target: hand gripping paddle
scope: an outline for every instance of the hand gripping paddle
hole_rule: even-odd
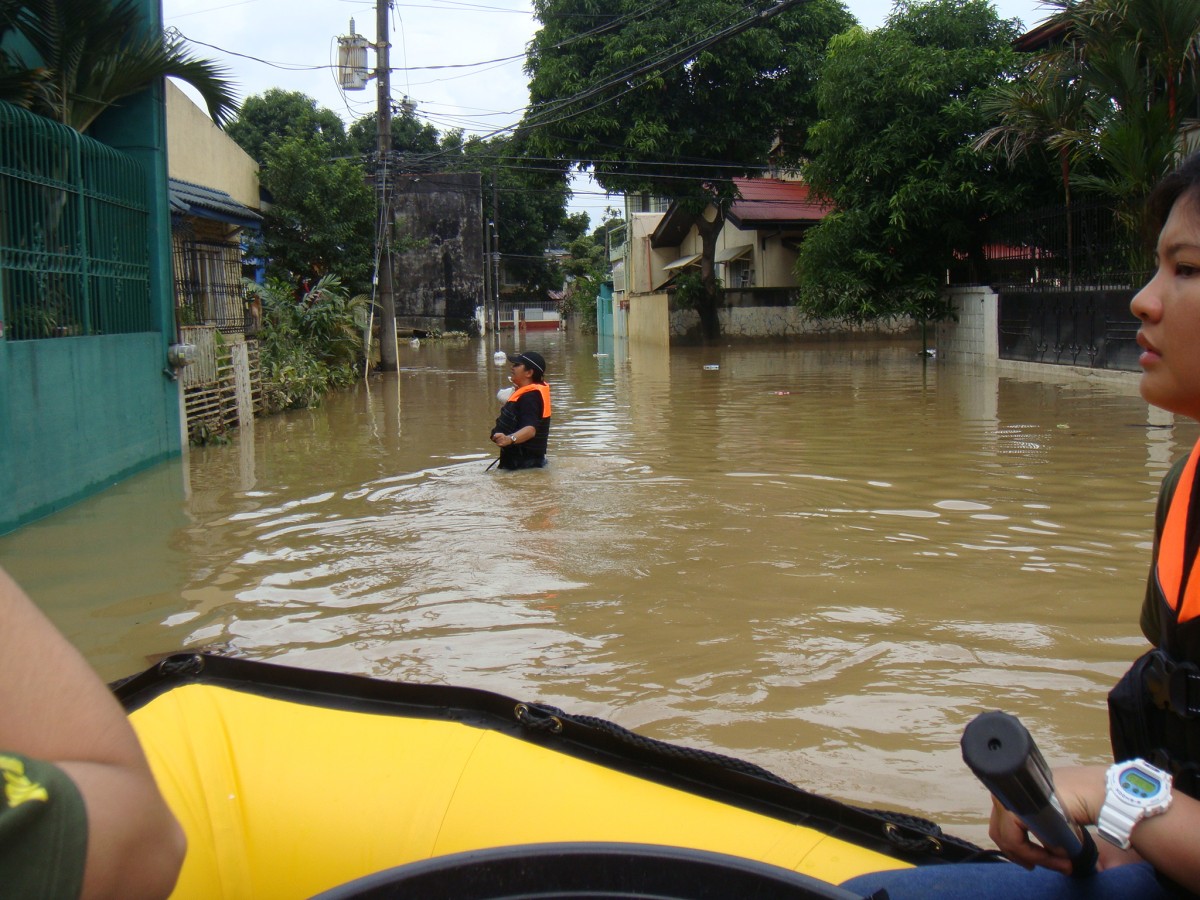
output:
[[[1072,874],[1077,878],[1093,873],[1097,857],[1096,846],[1090,834],[1067,817],[1056,795],[1050,770],[1030,734],[1016,717],[999,711],[981,713],[966,726],[960,742],[963,758],[972,771],[1005,808],[1014,813],[1046,848],[1058,847],[1064,849],[1073,866]]]

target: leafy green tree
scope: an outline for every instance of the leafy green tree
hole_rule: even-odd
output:
[[[1082,75],[1082,62],[1075,57],[1067,65],[1046,67],[1035,64],[1020,78],[995,84],[982,99],[981,108],[985,115],[999,121],[976,139],[974,147],[981,152],[993,147],[1011,163],[1048,152],[1057,160],[1058,178],[1067,215],[1066,230],[1069,282],[1074,276],[1074,223],[1072,214],[1072,175],[1081,166],[1086,166],[1091,154],[1087,148],[1089,130],[1099,116],[1098,107],[1104,103]]]
[[[566,308],[579,315],[585,327],[594,323],[596,303],[600,287],[609,277],[609,265],[607,249],[601,238],[599,242],[594,234],[581,234],[566,244],[568,256],[558,262],[567,283]]]
[[[995,144],[1008,159],[1020,157],[1033,146],[1041,145],[1057,155],[1065,202],[1070,209],[1074,189],[1109,202],[1131,238],[1133,268],[1148,264],[1139,251],[1143,219],[1143,199],[1155,183],[1176,165],[1183,146],[1180,134],[1200,98],[1200,9],[1194,0],[1050,0],[1058,11],[1049,21],[1058,26],[1062,39],[1034,57],[1022,79],[998,88],[992,101],[1000,123],[981,137],[980,145]]]
[[[550,241],[551,245],[557,248],[566,247],[574,241],[587,234],[590,223],[590,217],[588,213],[581,211],[568,214],[564,217],[562,225],[554,231]]]
[[[352,157],[352,147],[341,118],[303,93],[275,88],[247,99],[226,132],[260,164],[260,184],[271,194],[271,204],[264,214],[261,249],[270,275],[298,285],[334,274],[352,291],[368,290],[374,263],[376,202],[362,165]]]
[[[901,0],[884,27],[874,31],[853,30],[832,40],[818,89],[821,119],[813,128],[807,148],[811,156],[802,173],[815,190],[834,202],[835,208],[805,239],[797,266],[801,306],[811,315],[862,320],[904,314],[933,321],[948,313],[939,288],[955,252],[979,255],[981,219],[1022,201],[1021,175],[994,165],[971,145],[990,124],[979,108],[987,87],[1016,73],[1020,62],[1009,44],[1018,34],[1017,22],[1000,20],[987,0]]]
[[[151,32],[134,0],[0,0],[0,98],[83,132],[108,108],[166,77],[174,77],[194,87],[201,94],[215,123],[224,124],[237,105],[225,70],[214,63],[191,56],[185,50],[182,41]],[[31,56],[23,50],[18,37],[32,50]]]
[[[542,25],[526,51],[531,101],[523,126],[536,152],[589,167],[606,191],[643,192],[674,198],[695,220],[703,242],[701,270],[706,291],[698,309],[706,336],[719,334],[718,293],[714,263],[716,239],[736,192],[732,178],[760,172],[774,137],[782,129],[799,136],[815,115],[814,89],[818,68],[829,38],[851,26],[855,20],[838,0],[747,7],[737,0],[693,0],[687,3],[647,4],[641,0],[534,0],[534,11]]]
[[[451,169],[481,172],[484,221],[494,223],[506,272],[509,279],[524,285],[523,299],[539,300],[561,285],[558,274],[544,256],[554,233],[564,222],[568,191],[564,166],[529,159],[528,142],[522,134],[487,139],[467,138],[460,156],[447,159]]]
[[[434,125],[420,120],[412,109],[402,107],[400,113],[391,118],[391,149],[405,159],[423,164],[426,159],[434,159],[433,168],[440,168],[443,164],[439,157],[443,149],[441,135]],[[378,152],[378,119],[376,113],[372,113],[354,121],[349,128],[349,138],[354,151],[365,158],[370,159]],[[418,171],[430,171],[422,164]]]
[[[335,274],[351,291],[368,291],[373,265],[375,198],[360,164],[349,159],[330,159],[322,141],[290,136],[269,150],[259,179],[272,196],[272,204],[264,215],[263,240],[269,275],[298,284]]]
[[[317,105],[317,101],[301,92],[272,88],[262,94],[249,97],[243,103],[236,117],[226,129],[230,137],[261,165],[266,163],[269,152],[279,144],[291,138],[297,138],[324,146],[328,157],[346,156],[353,152],[342,120],[335,112]]]
[[[1093,107],[1096,120],[1081,139],[1095,163],[1090,170],[1075,177],[1076,185],[1110,200],[1132,235],[1140,235],[1143,221],[1143,200],[1156,183],[1176,165],[1182,149],[1181,132],[1187,117],[1193,115],[1200,95],[1200,8],[1194,0],[1053,0],[1061,10],[1055,18],[1066,27],[1066,41],[1038,60],[1041,66],[1053,72],[1071,71],[1082,58],[1082,77],[1101,101]]]

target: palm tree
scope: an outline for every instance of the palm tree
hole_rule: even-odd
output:
[[[215,123],[222,126],[236,110],[236,100],[224,68],[186,53],[181,39],[150,33],[134,0],[0,0],[0,44],[11,33],[21,36],[37,57],[29,60],[10,42],[0,53],[0,98],[84,132],[104,111],[164,77],[175,77],[193,86],[203,98]]]
[[[1130,265],[1136,268],[1148,265],[1141,250],[1145,197],[1157,182],[1174,167],[1185,148],[1181,135],[1187,123],[1185,117],[1195,108],[1200,70],[1200,0],[1093,0],[1068,6],[1068,0],[1055,0],[1065,6],[1062,14],[1077,43],[1084,47],[1088,79],[1096,91],[1110,99],[1108,111],[1091,137],[1091,153],[1099,164],[1090,175],[1076,179],[1077,186],[1108,198],[1130,237]]]
[[[1196,95],[1200,46],[1200,2],[1196,0],[1090,0],[1080,3],[1069,0],[1050,0],[1062,9],[1061,14],[1076,37],[1095,58],[1101,78],[1110,78],[1115,92],[1131,87],[1137,95],[1124,97],[1114,92],[1114,99],[1123,106],[1139,103],[1164,103],[1169,121],[1177,128]],[[1127,67],[1130,63],[1140,70],[1141,78],[1134,77]]]
[[[1064,40],[1034,58],[1024,79],[996,88],[993,110],[1000,122],[978,139],[977,149],[994,143],[1011,159],[1039,144],[1057,155],[1068,214],[1068,241],[1070,245],[1072,187],[1107,198],[1129,235],[1131,249],[1138,245],[1144,198],[1151,186],[1172,169],[1183,149],[1182,135],[1200,92],[1200,0],[1046,0],[1058,10],[1050,22],[1058,25]],[[1079,172],[1083,161],[1089,162],[1085,172]]]
[[[983,102],[983,111],[999,123],[987,130],[975,141],[974,148],[979,151],[993,144],[1006,159],[1015,160],[1036,147],[1044,147],[1057,157],[1066,215],[1068,282],[1074,281],[1074,246],[1071,186],[1074,166],[1086,158],[1089,134],[1102,114],[1104,104],[1081,75],[1078,65],[1071,65],[1069,60],[1049,60],[1043,57],[1036,62],[1024,79],[995,85]]]

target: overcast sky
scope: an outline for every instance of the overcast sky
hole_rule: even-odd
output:
[[[526,0],[421,0],[415,3],[397,2],[391,15],[392,91],[396,102],[406,96],[416,103],[417,115],[443,131],[461,127],[466,133],[486,135],[517,124],[528,101],[523,52],[537,25]],[[369,0],[162,0],[164,27],[176,29],[191,42],[194,53],[226,66],[241,98],[261,93],[272,87],[301,91],[350,122],[373,111],[376,104],[374,81],[364,91],[342,92],[336,82],[337,38],[349,34],[351,18],[357,33],[375,42],[375,4]],[[593,183],[580,183],[570,207],[590,213],[593,227],[600,223],[605,206],[613,205]],[[888,0],[848,0],[849,9],[867,29],[880,26],[892,7]],[[1019,18],[1028,28],[1046,16],[1038,0],[997,0],[1001,16]],[[375,65],[372,51],[367,65]]]

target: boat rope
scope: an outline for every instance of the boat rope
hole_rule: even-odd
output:
[[[628,745],[648,750],[660,755],[716,764],[733,771],[751,776],[790,790],[800,790],[795,784],[756,764],[712,751],[680,746],[642,735],[599,717],[569,714],[556,707],[546,704],[525,702],[515,705],[515,717],[519,723],[533,731],[561,734],[566,723],[601,731]],[[935,822],[911,814],[861,807],[845,804],[844,808],[851,810],[879,824],[881,836],[899,851],[908,854],[931,854],[943,857],[946,846],[953,846],[964,860],[997,860],[1001,858],[997,852],[986,850],[966,840],[945,834]]]
[[[541,731],[561,732],[565,721],[604,732],[631,746],[652,750],[667,756],[717,763],[723,767],[794,789],[793,784],[756,764],[710,751],[684,747],[644,736],[604,719],[583,715],[572,715],[550,705],[534,703],[519,703],[516,709],[517,720],[527,727]]]
[[[514,713],[518,722],[529,729],[536,731],[543,731],[555,734],[561,733],[563,729],[562,717],[566,715],[562,711],[550,706],[540,704],[518,703],[515,708]]]

